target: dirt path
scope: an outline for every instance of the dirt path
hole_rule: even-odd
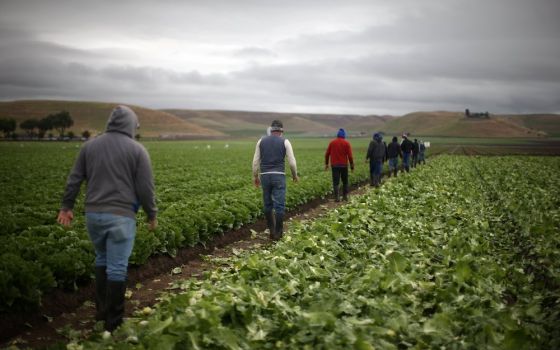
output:
[[[255,249],[272,244],[265,230],[265,221],[261,219],[255,223],[227,233],[211,242],[205,247],[199,245],[193,248],[182,249],[175,258],[164,256],[157,256],[149,260],[145,265],[129,268],[129,279],[127,293],[126,316],[131,316],[136,311],[148,306],[152,306],[157,303],[158,297],[162,292],[173,292],[168,288],[176,281],[198,276],[217,267],[205,257],[232,257],[237,251]],[[95,311],[93,282],[75,292],[58,291],[46,297],[40,313],[29,315],[16,315],[14,323],[10,325],[10,319],[3,320],[2,324],[1,347],[14,345],[20,348],[40,348],[60,342],[66,343],[70,339],[85,338],[93,332],[95,327],[94,316]],[[336,202],[331,199],[317,199],[287,214],[286,228],[289,229],[290,223],[296,221],[312,220],[345,203]],[[369,185],[361,185],[351,189],[350,196],[361,195],[370,189]]]

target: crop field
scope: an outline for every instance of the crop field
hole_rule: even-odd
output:
[[[102,349],[106,348],[281,349],[398,349],[402,348],[495,349],[551,349],[560,347],[560,196],[560,157],[501,156],[514,146],[530,150],[531,141],[497,142],[499,147],[488,141],[435,140],[427,155],[439,155],[405,176],[399,176],[329,212],[325,217],[292,224],[284,239],[273,246],[216,260],[216,269],[206,272],[202,278],[176,282],[177,293],[164,296],[156,307],[146,309],[127,321],[111,338],[97,335],[79,343],[70,343],[67,348]],[[82,192],[75,209],[75,221],[69,230],[55,223],[66,178],[79,149],[80,143],[46,143],[0,142],[0,245],[0,314],[37,310],[44,295],[56,289],[75,290],[92,279],[94,253],[85,230]],[[148,232],[142,212],[139,216],[137,236],[130,264],[147,265],[153,255],[175,256],[179,249],[205,243],[262,217],[261,191],[251,184],[251,165],[255,141],[144,142],[153,162],[159,211],[159,227],[155,233]],[[324,171],[324,153],[329,139],[292,139],[301,181],[295,184],[288,180],[287,207],[293,209],[332,192],[330,173]],[[360,183],[368,179],[368,166],[364,162],[368,139],[351,139],[356,166],[350,182]],[[475,156],[485,150],[494,157]]]
[[[83,209],[84,189],[75,207],[76,218],[72,228],[68,230],[55,223],[67,176],[80,147],[79,143],[0,143],[0,182],[2,190],[0,201],[0,244],[3,248],[0,259],[0,311],[23,310],[37,307],[44,293],[54,288],[72,289],[92,278],[94,253],[85,228]],[[261,192],[252,185],[251,166],[255,142],[241,141],[215,142],[145,142],[151,156],[154,170],[159,211],[159,229],[154,233],[148,233],[144,217],[140,214],[137,236],[130,263],[140,265],[145,263],[150,256],[157,254],[175,255],[178,248],[207,242],[214,236],[254,221],[261,215],[262,205]],[[324,172],[324,152],[329,140],[311,140],[297,139],[292,141],[301,179],[298,184],[288,183],[287,207],[292,208],[331,192],[330,172]],[[350,178],[353,183],[365,180],[369,173],[364,161],[368,140],[354,140],[353,144],[357,164],[356,171]]]
[[[117,349],[141,348],[244,349],[434,349],[555,349],[560,347],[560,181],[557,175],[560,168],[560,159],[549,157],[485,157],[441,156],[409,174],[387,182],[380,188],[352,198],[350,202],[321,219],[299,224],[292,228],[285,239],[269,249],[241,254],[219,263],[221,268],[208,272],[202,280],[187,280],[178,284],[183,293],[164,297],[158,306],[132,318],[111,337],[94,337],[80,344],[71,343],[68,348],[98,349],[110,347]]]

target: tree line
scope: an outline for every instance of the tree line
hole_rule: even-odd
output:
[[[60,139],[63,139],[65,135],[65,131],[74,124],[74,120],[68,111],[61,111],[56,113],[50,114],[43,118],[39,119],[32,118],[22,121],[19,125],[20,129],[24,130],[29,138],[34,138],[36,137],[40,139],[44,138],[47,132],[53,130],[58,131]],[[4,133],[4,138],[17,138],[18,136],[15,132],[17,125],[15,118],[0,118],[0,131]],[[81,136],[87,139],[91,136],[89,130],[83,131]],[[70,130],[66,136],[71,139],[76,135]]]

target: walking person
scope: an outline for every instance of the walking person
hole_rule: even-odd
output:
[[[285,169],[285,158],[287,157],[291,172],[293,181],[298,181],[296,160],[293,151],[291,143],[283,137],[283,126],[282,122],[278,120],[274,120],[271,124],[271,135],[262,138],[257,142],[252,164],[253,180],[256,187],[262,186],[263,194],[264,212],[271,239],[278,240],[283,236],[283,223],[285,207],[286,184]]]
[[[403,171],[409,172],[410,170],[410,165],[412,153],[414,147],[413,143],[409,140],[407,135],[404,132],[402,136],[403,140],[401,145],[403,164],[402,172]]]
[[[419,156],[418,160],[419,164],[425,164],[425,153],[426,147],[423,141],[420,141],[419,150]]]
[[[157,226],[154,182],[149,155],[144,147],[134,139],[135,131],[139,126],[137,115],[127,106],[118,106],[112,111],[104,134],[85,143],[82,147],[68,179],[57,221],[64,226],[69,226],[74,218],[73,210],[76,198],[79,193],[82,182],[86,182],[85,210],[87,229],[95,250],[95,280],[96,320],[105,322],[105,329],[111,332],[123,322],[128,261],[132,251],[136,233],[136,214],[141,205],[147,216],[149,229],[154,230]]]
[[[381,179],[383,163],[387,153],[385,145],[382,141],[382,135],[379,133],[375,133],[372,140],[369,145],[366,157],[366,163],[369,159],[370,171],[370,185],[378,188],[381,183]]]
[[[387,156],[388,160],[389,172],[388,177],[391,177],[393,173],[396,178],[398,171],[398,159],[403,157],[401,147],[396,136],[392,138],[392,142],[387,146]]]
[[[418,162],[419,148],[419,144],[417,139],[414,139],[412,154],[412,167],[415,168]]]
[[[325,171],[327,171],[329,167],[329,159],[331,166],[334,196],[336,202],[340,201],[339,183],[342,179],[342,193],[344,202],[348,200],[349,185],[348,182],[348,164],[350,164],[351,171],[354,172],[354,165],[351,144],[345,139],[346,135],[345,130],[341,128],[337,133],[337,137],[329,143],[325,155]]]

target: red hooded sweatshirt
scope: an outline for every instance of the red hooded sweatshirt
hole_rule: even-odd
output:
[[[330,156],[331,167],[347,167],[349,162],[352,169],[354,168],[353,160],[352,151],[350,143],[341,137],[338,137],[330,142],[325,154],[325,164],[328,165],[329,163],[329,158]]]

